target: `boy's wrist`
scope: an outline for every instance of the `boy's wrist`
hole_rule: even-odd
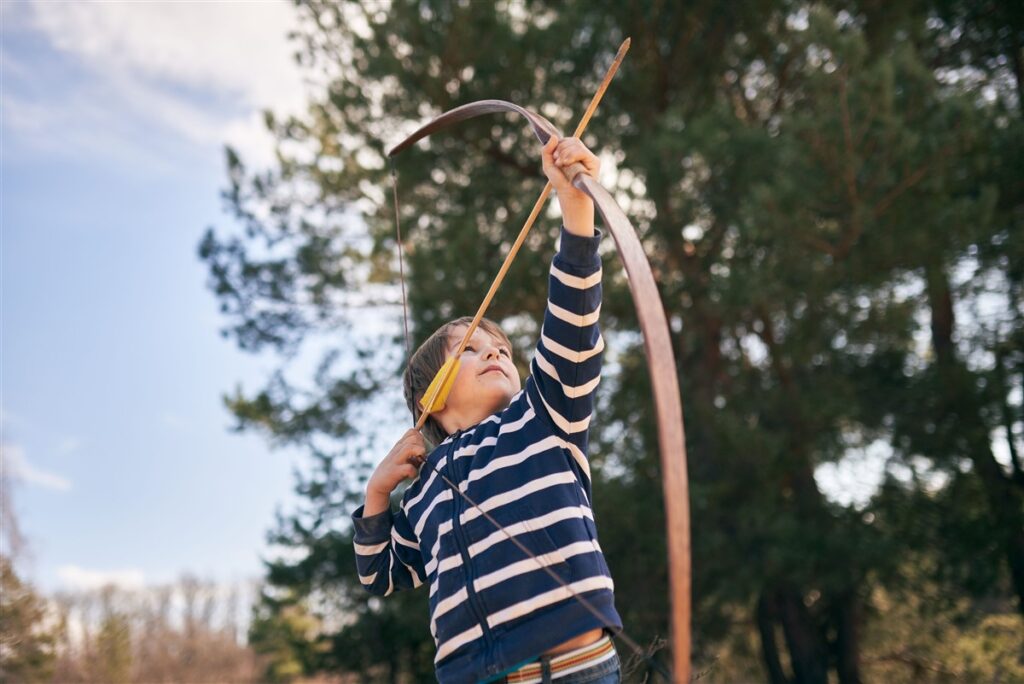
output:
[[[368,486],[366,491],[364,508],[363,509],[363,515],[367,517],[375,515],[385,511],[390,510],[390,491],[383,491],[377,487]]]
[[[594,204],[587,196],[584,201],[574,202],[562,202],[561,206],[564,228],[572,234],[588,237],[594,234]]]

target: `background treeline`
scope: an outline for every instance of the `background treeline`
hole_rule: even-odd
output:
[[[390,2],[300,2],[299,57],[320,89],[301,118],[266,120],[280,144],[276,168],[255,172],[229,149],[226,201],[242,231],[209,230],[198,248],[227,322],[223,332],[247,352],[278,352],[283,362],[262,390],[224,397],[241,430],[261,430],[274,442],[307,445],[313,465],[296,479],[303,507],[280,517],[269,538],[290,552],[270,564],[249,637],[270,660],[266,677],[285,681],[299,673],[348,672],[370,681],[430,681],[433,650],[427,629],[426,591],[370,600],[357,584],[347,521],[369,470],[407,423],[397,379],[403,362],[387,149],[430,116],[468,101],[495,97],[516,101],[571,131],[620,41],[630,35],[633,47],[584,138],[608,158],[602,181],[615,192],[644,240],[672,325],[687,423],[693,530],[695,668],[708,681],[833,682],[1024,681],[1024,468],[1021,461],[1024,280],[1024,5],[1012,2],[937,0],[840,2],[659,0],[600,2],[394,0]],[[537,147],[520,120],[495,116],[470,122],[420,145],[397,160],[413,334],[420,341],[445,319],[474,311],[542,185]],[[602,321],[610,344],[593,437],[596,515],[627,629],[654,646],[667,630],[667,570],[655,433],[641,343],[622,273],[608,243]],[[536,226],[488,314],[510,331],[524,372],[539,326],[558,221],[553,213]],[[312,378],[288,376],[290,361],[312,348],[323,354]],[[881,480],[857,491],[848,472],[858,463]]]
[[[237,587],[228,589],[187,576],[170,585],[131,590],[114,586],[43,596],[22,580],[7,553],[0,556],[0,681],[14,683],[126,683],[228,682],[241,683],[262,681],[266,663],[245,642],[252,591]]]
[[[59,594],[51,598],[55,652],[52,682],[257,682],[262,672],[256,654],[246,645],[245,628],[251,596],[244,596],[240,587],[227,588],[191,577],[184,577],[174,584],[134,590],[112,586],[86,591]]]

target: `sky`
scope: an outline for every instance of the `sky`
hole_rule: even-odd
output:
[[[28,578],[45,591],[93,587],[110,580],[126,585],[166,583],[187,572],[220,583],[260,577],[265,534],[277,509],[294,505],[292,467],[304,463],[298,450],[271,450],[260,434],[236,434],[220,397],[240,385],[246,393],[262,387],[278,360],[244,353],[218,334],[224,324],[195,248],[207,226],[228,233],[237,228],[218,195],[225,186],[224,144],[232,144],[250,165],[269,165],[272,147],[262,125],[261,111],[298,112],[307,94],[286,34],[294,24],[294,8],[286,2],[69,3],[3,0],[0,96],[0,438],[5,472],[14,483],[12,501],[28,547]]]

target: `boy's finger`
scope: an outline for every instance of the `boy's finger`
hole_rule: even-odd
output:
[[[555,154],[556,158],[560,160],[563,164],[570,164],[578,161],[587,164],[592,163],[596,160],[596,156],[587,148],[583,144],[579,139],[573,138],[568,138],[563,140]]]
[[[578,160],[584,156],[582,152],[576,148],[568,147],[569,148],[560,149],[556,151],[557,158],[563,161],[570,160]]]
[[[556,151],[557,145],[557,141],[553,136],[549,139],[549,143],[542,149],[542,161],[545,163],[555,163],[557,160],[557,155]]]
[[[582,142],[578,138],[568,137],[560,140],[559,145],[560,151],[563,149],[583,149]]]

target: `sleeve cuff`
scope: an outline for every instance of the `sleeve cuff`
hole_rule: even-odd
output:
[[[363,517],[364,506],[360,506],[353,512],[352,517],[355,532],[354,539],[357,543],[378,543],[390,538],[393,521],[390,509],[369,517]]]
[[[576,235],[567,231],[563,224],[561,230],[559,251],[557,255],[564,263],[584,268],[593,268],[600,267],[601,261],[597,251],[603,233],[595,226],[595,234],[591,237],[584,237]]]

